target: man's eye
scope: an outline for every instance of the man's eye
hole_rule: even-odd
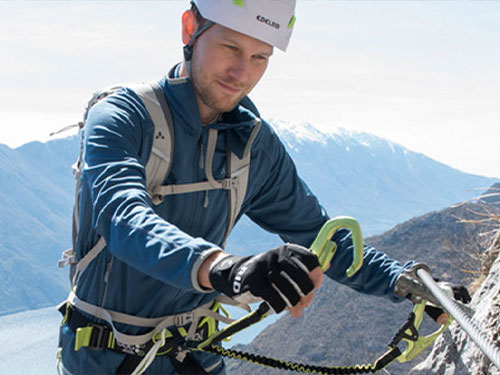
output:
[[[264,63],[268,61],[268,57],[263,55],[255,55],[254,57],[254,61],[261,63]]]

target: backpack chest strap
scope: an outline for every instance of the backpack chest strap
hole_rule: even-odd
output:
[[[217,181],[213,176],[212,167],[216,148],[218,131],[212,128],[209,131],[207,145],[205,171],[206,181],[193,183],[181,184],[159,185],[152,188],[150,192],[153,198],[153,203],[158,204],[162,202],[164,196],[205,191],[223,189],[228,191],[228,217],[226,231],[224,238],[224,244],[235,223],[242,206],[245,196],[248,184],[251,153],[251,147],[260,129],[261,125],[260,119],[256,119],[255,124],[245,147],[242,158],[240,158],[234,153],[228,150],[226,163],[228,172],[228,177]]]

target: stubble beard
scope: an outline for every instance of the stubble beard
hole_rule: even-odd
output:
[[[207,76],[203,74],[196,64],[191,64],[191,75],[195,91],[198,97],[205,106],[219,113],[229,112],[235,108],[241,100],[245,97],[249,90],[245,86],[242,90],[241,94],[236,97],[227,94],[221,93],[221,89],[217,85],[218,80],[234,87],[241,87],[240,83],[228,81],[216,76]]]

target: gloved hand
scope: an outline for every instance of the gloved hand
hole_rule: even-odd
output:
[[[413,303],[418,304],[424,299],[430,302],[426,306],[425,310],[430,317],[440,324],[444,323],[448,318],[448,316],[444,310],[439,306],[439,303],[426,287],[422,284],[420,280],[416,275],[416,270],[419,268],[424,268],[430,273],[429,267],[424,264],[415,264],[412,268],[403,272],[398,278],[395,285],[395,292],[400,295],[412,301]],[[439,279],[434,278],[444,292],[456,300],[466,304],[472,300],[466,286],[439,281]]]
[[[214,289],[234,298],[248,297],[252,298],[259,297],[266,301],[277,314],[287,307],[291,308],[299,303],[303,297],[312,292],[315,286],[308,274],[320,266],[317,257],[307,249],[298,245],[286,244],[258,255],[246,257],[227,256],[216,263],[210,268],[209,279]]]
[[[466,287],[462,285],[443,282],[438,279],[434,278],[434,279],[438,284],[448,295],[456,300],[461,302],[467,304],[471,301],[471,297]],[[427,304],[425,308],[425,312],[435,321],[440,324],[444,324],[448,318],[448,314],[441,308],[437,306],[431,304]]]
[[[471,301],[471,297],[468,290],[465,286],[458,284],[449,283],[436,278],[433,278],[438,284],[448,295],[456,300],[461,302],[465,304],[469,303]]]

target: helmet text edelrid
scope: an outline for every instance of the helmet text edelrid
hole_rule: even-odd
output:
[[[279,23],[276,22],[271,20],[270,19],[260,15],[257,15],[256,19],[260,22],[264,23],[274,28],[279,29],[280,29],[280,27]]]

